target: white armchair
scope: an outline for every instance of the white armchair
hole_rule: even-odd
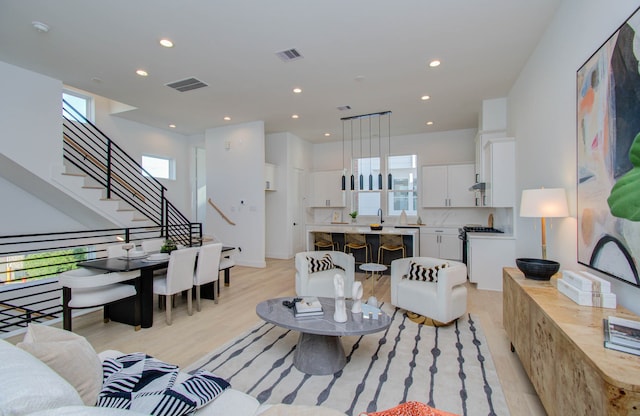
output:
[[[452,322],[464,314],[467,309],[467,290],[465,285],[467,278],[466,264],[460,262],[427,257],[412,257],[394,260],[391,264],[391,303],[395,306],[427,317],[439,322],[446,323]],[[411,262],[414,262],[428,268],[447,263],[447,267],[438,270],[437,282],[431,282],[412,280],[402,277],[408,274]]]
[[[344,277],[344,288],[346,297],[350,297],[352,292],[352,286],[354,282],[355,264],[355,260],[352,255],[337,251],[308,251],[295,254],[295,261],[296,269],[295,284],[297,296],[335,297],[333,276],[338,273]],[[309,272],[309,262],[307,257],[311,257],[316,259],[320,259],[327,254],[331,256],[333,264],[340,268],[335,268],[312,273]]]

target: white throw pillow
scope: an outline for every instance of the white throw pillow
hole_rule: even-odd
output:
[[[65,406],[81,406],[83,402],[76,390],[60,376],[45,364],[28,353],[5,341],[0,339],[0,414],[4,416],[25,415],[37,411]]]
[[[94,406],[102,386],[102,366],[99,357],[88,341],[82,336],[60,329],[38,324],[29,324],[28,328],[22,343],[16,345],[28,352],[46,364],[71,384],[80,395],[85,405]]]

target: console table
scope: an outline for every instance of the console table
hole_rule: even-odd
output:
[[[622,307],[610,309],[580,306],[557,290],[555,278],[544,282],[526,279],[517,268],[503,268],[503,323],[508,337],[546,410],[549,415],[628,415],[640,413],[640,357],[604,348],[603,343],[603,318],[613,315],[633,319],[639,318]]]

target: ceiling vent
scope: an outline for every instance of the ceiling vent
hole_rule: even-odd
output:
[[[171,88],[175,89],[181,92],[184,92],[205,87],[209,85],[197,79],[192,77],[187,79],[182,80],[173,82],[165,85]]]
[[[343,105],[345,106],[340,106],[336,108],[340,111],[344,111],[351,110],[351,106],[347,105]]]
[[[304,57],[294,48],[292,49],[286,50],[278,52],[276,54],[282,61],[287,62],[293,61],[296,60],[301,59]]]

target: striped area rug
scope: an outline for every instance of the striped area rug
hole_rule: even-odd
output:
[[[432,327],[414,323],[407,318],[403,310],[383,305],[383,309],[393,318],[387,331],[363,336],[341,337],[347,357],[347,363],[344,369],[332,375],[314,376],[301,373],[291,364],[299,333],[266,323],[261,324],[185,369],[190,372],[203,368],[229,381],[233,388],[254,396],[262,403],[279,403],[327,406],[351,415],[388,409],[406,401],[419,401],[443,410],[463,415],[509,415],[508,409],[484,335],[473,315],[466,315],[448,327]]]

